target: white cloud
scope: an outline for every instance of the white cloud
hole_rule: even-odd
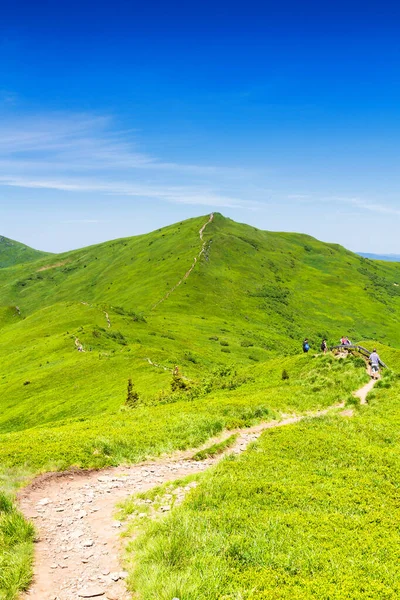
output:
[[[188,171],[200,174],[217,173],[221,170],[213,166],[205,165],[181,164],[163,161],[138,149],[134,130],[116,129],[113,118],[105,116],[93,116],[85,114],[55,114],[48,116],[26,117],[0,126],[0,165],[16,169],[30,167],[66,171],[84,171],[97,170],[105,167],[109,170],[128,169],[148,169],[164,171]],[[237,169],[231,169],[231,174],[237,173]]]
[[[112,118],[103,116],[55,114],[51,116],[40,116],[33,118],[24,118],[16,122],[0,126],[0,184],[23,188],[56,190],[71,192],[90,192],[148,198],[155,198],[169,202],[217,207],[255,208],[258,202],[249,202],[224,191],[224,178],[236,180],[241,170],[208,166],[165,162],[139,150],[132,130],[116,130]]]
[[[189,204],[223,208],[247,208],[254,209],[258,206],[257,202],[246,202],[241,199],[222,195],[207,189],[198,189],[194,187],[157,185],[123,182],[104,183],[93,180],[51,180],[19,178],[13,178],[0,176],[0,183],[7,186],[35,189],[45,189],[72,192],[97,192],[109,195],[118,195],[158,199],[173,203]]]
[[[390,205],[385,204],[381,202],[368,200],[363,198],[355,197],[332,196],[322,199],[326,202],[338,202],[342,204],[349,205],[353,206],[362,210],[389,215],[400,216],[400,209]]]

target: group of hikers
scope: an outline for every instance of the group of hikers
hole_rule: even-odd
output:
[[[308,353],[310,349],[310,344],[308,338],[305,338],[303,342],[303,351],[304,353]],[[328,348],[326,339],[323,339],[321,343],[320,349],[325,355],[328,349]]]
[[[375,347],[369,357],[369,372],[370,376],[374,379],[378,379],[379,375],[381,361],[376,349]],[[351,342],[347,336],[343,336],[340,341],[340,346],[352,346]],[[310,349],[310,344],[308,338],[305,338],[302,345],[304,353],[308,353]],[[328,350],[327,340],[324,338],[321,342],[320,349],[325,355]]]

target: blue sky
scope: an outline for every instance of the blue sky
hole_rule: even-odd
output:
[[[264,229],[303,232],[362,251],[400,253],[400,76],[399,7],[385,3],[308,3],[202,2],[195,7],[189,2],[67,2],[17,2],[5,2],[0,28],[0,234],[48,251],[61,251],[122,236],[135,235],[186,218],[215,211]]]

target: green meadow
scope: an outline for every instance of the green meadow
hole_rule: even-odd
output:
[[[334,244],[324,244],[306,235],[267,232],[234,222],[217,213],[200,240],[199,231],[209,216],[192,219],[145,235],[113,241],[56,256],[38,252],[4,237],[0,240],[0,481],[4,494],[0,509],[0,598],[12,599],[29,581],[33,533],[11,502],[16,489],[38,473],[72,467],[98,468],[155,457],[183,448],[196,448],[223,430],[249,426],[261,420],[278,419],[282,413],[303,413],[329,407],[340,401],[351,402],[351,392],[368,381],[362,359],[337,360],[317,355],[322,336],[335,345],[344,333],[354,341],[379,340],[383,359],[395,370],[399,367],[400,265],[364,259]],[[329,454],[329,445],[357,443],[356,422],[372,428],[376,416],[370,405],[348,424],[333,416],[264,435],[259,445],[237,460],[225,461],[207,476],[197,492],[206,487],[211,502],[217,486],[215,477],[221,477],[221,491],[230,477],[233,496],[226,505],[215,497],[221,529],[206,531],[206,510],[191,508],[192,496],[177,513],[187,528],[198,532],[205,555],[192,551],[193,561],[177,556],[177,569],[167,568],[161,558],[165,551],[167,521],[144,533],[143,543],[135,565],[135,579],[140,598],[159,598],[156,578],[170,571],[168,594],[182,598],[224,598],[219,587],[207,596],[193,574],[198,563],[204,571],[204,581],[208,581],[207,556],[214,555],[219,542],[231,539],[225,519],[235,502],[246,507],[243,528],[237,530],[238,554],[250,532],[260,549],[259,562],[245,573],[232,557],[227,561],[216,552],[220,582],[230,580],[227,598],[250,598],[259,571],[264,586],[259,593],[275,594],[271,581],[280,581],[277,572],[263,570],[262,561],[269,551],[259,540],[268,538],[263,521],[257,534],[259,503],[265,494],[241,496],[241,478],[280,475],[287,483],[289,503],[290,479],[297,470],[304,490],[327,454],[333,493],[324,505],[335,512],[336,487],[335,453]],[[274,528],[276,551],[290,563],[290,527]],[[381,396],[388,404],[397,387],[395,379],[387,378],[385,386],[377,390],[374,411],[379,411]],[[303,452],[301,444],[296,458],[297,437],[312,447],[308,470],[299,462]],[[136,397],[133,407],[126,404],[128,379],[132,381]],[[172,370],[178,364],[182,386],[172,390]],[[301,341],[307,335],[313,349],[307,356],[301,353]],[[150,564],[154,579],[144,577],[145,566]],[[190,587],[176,588],[181,576]],[[368,435],[360,434],[360,449]],[[305,586],[305,598],[315,593]],[[294,436],[292,446],[283,436]],[[273,497],[264,512],[270,514]],[[313,516],[324,518],[322,508]],[[271,522],[281,517],[271,513]],[[284,369],[290,378],[281,379]],[[268,443],[274,447],[274,461]]]
[[[229,457],[203,475],[197,488],[191,491],[183,505],[174,509],[168,517],[144,525],[138,539],[129,546],[132,567],[131,586],[141,599],[168,599],[175,597],[187,600],[211,599],[336,599],[396,599],[400,593],[398,566],[400,547],[399,522],[400,426],[400,381],[389,374],[370,397],[368,406],[358,408],[356,416],[351,419],[333,415],[304,421],[296,425],[270,430],[241,457]]]

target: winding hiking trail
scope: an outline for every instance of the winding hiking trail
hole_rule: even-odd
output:
[[[362,405],[366,405],[367,403],[367,396],[370,391],[371,391],[378,380],[371,379],[367,384],[360,389],[355,392],[354,391],[354,396],[360,399],[360,404]]]
[[[81,598],[106,598],[110,600],[127,600],[131,598],[125,587],[126,572],[122,570],[119,560],[123,545],[120,536],[121,524],[113,518],[116,504],[131,495],[148,490],[163,483],[171,482],[191,474],[203,472],[229,454],[240,454],[266,430],[297,423],[308,417],[320,417],[343,407],[337,404],[326,409],[299,415],[283,415],[282,420],[261,423],[251,428],[237,430],[238,437],[233,446],[221,455],[201,461],[192,460],[193,453],[198,449],[175,453],[171,456],[124,467],[109,468],[99,471],[82,471],[55,473],[40,476],[19,493],[19,505],[24,516],[35,523],[39,536],[36,544],[34,578],[32,587],[21,598],[39,600],[77,600]],[[366,396],[375,384],[373,380],[354,393],[362,404],[366,404]],[[216,438],[208,441],[203,448],[224,440],[236,432],[226,431]],[[192,483],[179,491],[181,498],[196,484]],[[159,510],[166,513],[171,507],[165,505]]]
[[[170,297],[173,292],[190,276],[196,265],[198,261],[206,250],[206,246],[207,242],[203,241],[204,231],[209,224],[214,220],[214,213],[211,213],[207,222],[203,225],[199,231],[200,242],[201,241],[203,242],[201,248],[200,252],[194,257],[192,265],[182,278],[178,283],[173,286],[165,295],[165,296],[158,301],[154,306],[153,304],[152,311],[156,308]]]
[[[372,390],[374,386],[378,381],[372,378],[367,384],[358,390],[353,393],[353,397],[360,399],[360,405],[367,405],[367,399],[368,393]],[[343,410],[340,414],[344,417],[354,417],[354,409],[350,408]],[[344,402],[340,407],[344,408]],[[368,374],[368,369],[367,372]]]

